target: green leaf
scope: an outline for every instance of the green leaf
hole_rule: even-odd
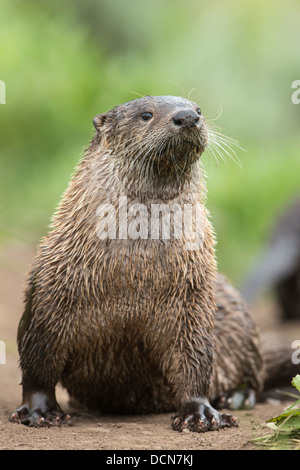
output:
[[[300,399],[299,399],[289,407],[280,415],[267,420],[267,427],[274,432],[273,433],[254,440],[256,443],[265,446],[267,446],[272,449],[300,449],[300,410],[298,406],[300,403]],[[292,384],[300,393],[300,375],[298,374],[292,379]]]
[[[300,416],[300,410],[298,409],[293,409],[295,405],[299,404],[300,402],[300,400],[299,400],[296,402],[288,408],[281,414],[275,417],[268,419],[267,422],[279,422],[288,417],[289,416]]]
[[[300,392],[300,374],[298,374],[293,378],[292,382],[291,382],[294,387]]]

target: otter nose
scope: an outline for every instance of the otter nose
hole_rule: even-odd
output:
[[[199,120],[199,115],[195,112],[192,110],[182,110],[178,112],[173,116],[173,122],[176,126],[189,128],[190,127],[195,127]]]

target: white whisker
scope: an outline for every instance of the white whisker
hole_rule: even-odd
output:
[[[239,150],[244,150],[239,144],[237,140],[230,137],[228,137],[221,133],[217,131],[213,130],[209,127],[209,140],[207,148],[208,150],[213,151],[217,153],[225,164],[228,166],[228,161],[226,155],[233,161],[241,168],[242,168],[241,162],[234,148],[235,147],[241,149]],[[215,156],[212,151],[213,156]]]

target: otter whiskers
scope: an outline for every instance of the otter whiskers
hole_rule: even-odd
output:
[[[235,147],[241,150],[244,150],[239,144],[237,140],[227,136],[215,130],[208,126],[209,135],[209,139],[207,149],[213,156],[217,164],[219,164],[218,156],[224,162],[226,166],[229,166],[229,162],[227,156],[231,160],[235,162],[242,169],[242,164],[234,148]]]

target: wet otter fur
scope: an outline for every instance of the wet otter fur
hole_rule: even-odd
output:
[[[11,421],[36,426],[71,422],[71,418],[63,412],[56,401],[55,387],[59,381],[77,402],[88,408],[111,413],[148,413],[178,410],[172,422],[173,428],[180,431],[184,428],[199,432],[237,425],[235,417],[215,410],[211,403],[226,405],[236,390],[242,387],[256,395],[263,388],[264,368],[257,328],[240,296],[217,271],[214,249],[214,235],[205,204],[205,179],[200,157],[209,142],[209,132],[198,105],[183,98],[168,96],[158,97],[148,96],[118,106],[94,119],[96,134],[76,171],[54,217],[51,231],[41,242],[28,284],[25,311],[19,325],[18,344],[22,374],[23,405],[11,415]],[[146,233],[129,237],[121,216],[113,238],[99,231],[99,206],[108,209],[100,217],[104,220],[112,207],[119,217],[122,210],[118,201],[126,195],[127,207],[138,203],[140,223],[147,222],[154,204],[200,205],[201,211],[201,228],[196,234],[197,249],[189,249],[186,233],[180,238],[172,232],[170,238],[150,237],[150,223]],[[133,213],[129,211],[128,224],[134,220]],[[114,226],[115,218],[107,219]],[[150,212],[143,216],[143,208]],[[252,395],[247,392],[246,400]]]

